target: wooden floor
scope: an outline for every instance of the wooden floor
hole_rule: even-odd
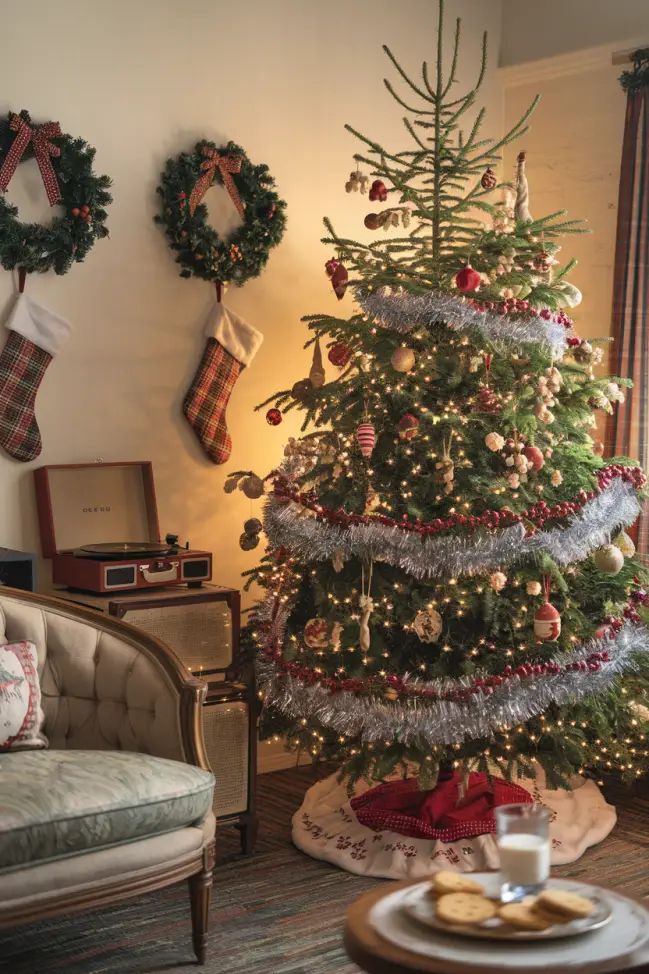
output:
[[[316,780],[312,768],[304,767],[260,776],[259,783],[260,836],[254,855],[246,858],[240,854],[238,835],[232,830],[220,829],[218,837],[218,858],[212,904],[210,953],[206,967],[196,969],[191,946],[188,897],[185,883],[108,909],[49,921],[0,934],[0,971],[7,974],[176,974],[201,970],[208,974],[359,974],[358,968],[347,960],[341,940],[346,908],[355,898],[383,881],[357,877],[303,855],[290,843],[291,821],[306,789]],[[641,895],[649,895],[649,782],[631,792],[615,784],[607,788],[607,799],[618,807],[618,827],[604,843],[588,851],[580,861],[557,871],[563,875],[586,878]]]

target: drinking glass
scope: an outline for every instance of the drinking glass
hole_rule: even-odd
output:
[[[504,902],[518,901],[531,894],[536,895],[542,890],[550,872],[549,810],[541,804],[507,804],[496,808],[497,843],[500,859],[501,897]]]

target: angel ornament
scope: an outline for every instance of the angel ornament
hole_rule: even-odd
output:
[[[359,607],[361,611],[359,639],[360,649],[364,652],[369,651],[371,638],[370,636],[369,623],[370,616],[374,608],[374,604],[370,594],[372,575],[372,562],[370,562],[367,589],[367,593],[365,590],[365,570],[363,565],[362,572],[361,594],[359,598]]]
[[[452,432],[448,440],[443,443],[441,459],[435,465],[436,473],[434,478],[436,482],[444,484],[444,493],[447,495],[453,491],[454,473],[454,462],[451,458],[450,454],[452,441]]]

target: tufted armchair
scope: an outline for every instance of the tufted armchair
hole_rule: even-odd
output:
[[[0,588],[0,643],[30,640],[37,646],[48,749],[0,753],[0,928],[107,904],[188,878],[194,947],[199,963],[205,963],[208,918],[214,857],[215,820],[211,808],[214,782],[204,751],[201,710],[206,685],[190,676],[173,652],[158,640],[129,625],[93,611],[52,598]]]

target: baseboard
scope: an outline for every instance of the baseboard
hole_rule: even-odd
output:
[[[303,765],[311,764],[311,758],[307,755],[301,754],[299,760],[296,760],[296,754],[292,752],[286,752],[263,754],[263,745],[258,757],[258,773],[261,774],[292,768],[298,764]]]

